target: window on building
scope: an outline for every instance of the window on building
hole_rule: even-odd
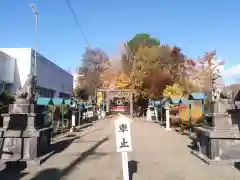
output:
[[[68,99],[71,97],[69,94],[61,92],[59,92],[59,98]]]
[[[4,91],[11,92],[11,86],[13,85],[9,84],[4,84]]]
[[[41,97],[52,98],[54,97],[55,91],[52,90],[39,87],[37,87],[36,90],[37,94]]]
[[[61,86],[62,90],[64,90],[65,86],[63,83]]]
[[[0,95],[5,89],[5,83],[0,81]]]

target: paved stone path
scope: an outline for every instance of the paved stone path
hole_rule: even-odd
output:
[[[205,164],[197,158],[190,154],[190,150],[187,146],[191,142],[187,136],[181,135],[174,131],[168,132],[158,124],[154,123],[148,123],[139,119],[134,119],[132,125],[132,134],[133,152],[129,153],[129,159],[131,162],[131,171],[135,172],[132,178],[134,180],[217,180],[240,180],[240,172],[236,167],[218,166],[210,166]],[[64,138],[59,138],[61,141],[57,145],[58,151],[48,159],[37,169],[31,169],[22,171],[16,179],[27,180],[58,180],[62,179],[67,180],[121,180],[121,155],[116,152],[113,120],[103,120],[98,122],[93,126],[88,128],[81,132],[74,133],[76,136],[72,134]],[[10,179],[9,177],[3,179]]]

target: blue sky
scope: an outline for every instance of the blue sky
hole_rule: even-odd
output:
[[[240,25],[239,21],[240,17],[240,1],[236,0],[224,0],[220,1],[208,0],[195,1],[189,0],[174,0],[170,1],[162,0],[123,0],[119,1],[107,0],[70,0],[76,14],[79,19],[90,44],[94,47],[99,47],[106,51],[110,56],[115,57],[120,53],[121,44],[132,37],[137,33],[146,32],[160,39],[161,43],[180,46],[185,54],[193,58],[209,50],[216,49],[218,54],[219,58],[225,61],[225,69],[232,68],[236,71],[236,68],[239,63],[238,58],[238,45],[240,41]],[[65,69],[72,69],[73,72],[80,63],[80,58],[86,46],[86,43],[77,26],[64,0],[0,0],[0,47],[33,47],[34,39],[34,25],[35,21],[34,16],[29,6],[29,3],[35,3],[39,13],[39,51],[48,58]],[[233,78],[224,78],[231,83],[236,81],[236,72]]]

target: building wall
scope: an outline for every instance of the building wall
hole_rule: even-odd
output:
[[[72,95],[73,87],[73,76],[64,70],[57,66],[52,62],[43,56],[39,54],[37,54],[37,75],[38,79],[37,80],[38,86],[43,87],[47,89],[55,90],[55,94],[54,95],[55,97],[59,97],[59,93],[66,93]],[[34,62],[34,50],[32,53],[32,62]]]
[[[10,93],[14,93],[21,85],[20,72],[17,60],[10,56],[6,53],[5,53],[0,50],[0,81],[4,82],[5,86],[5,87]]]
[[[14,83],[14,77],[15,63],[15,59],[9,56],[4,53],[0,52],[0,81],[7,83],[12,83],[10,84]]]
[[[40,95],[45,96],[50,93],[47,92],[55,92],[53,97],[59,97],[59,93],[63,93],[72,95],[73,87],[73,76],[59,67],[55,64],[43,56],[41,54],[37,53],[37,59],[36,63],[37,71],[36,70],[37,76],[37,85],[42,92]],[[18,76],[20,79],[20,85],[23,86],[29,74],[34,71],[34,67],[35,57],[34,51],[30,48],[0,48],[0,50],[13,58],[16,59],[15,77],[14,80],[17,80],[17,71],[18,73],[19,71]]]
[[[27,76],[30,72],[30,55],[31,49],[29,48],[0,48],[0,52],[1,51],[11,57],[15,59],[16,59],[16,68],[14,69],[15,75],[16,76],[19,76],[20,80],[20,86],[16,88],[18,88],[23,85],[26,80]],[[9,68],[7,69],[13,69],[13,67]],[[17,77],[15,77],[16,80]]]

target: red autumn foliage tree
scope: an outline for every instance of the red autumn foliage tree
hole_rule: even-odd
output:
[[[123,54],[122,62],[123,70],[130,76],[132,88],[137,89],[144,97],[151,98],[157,98],[161,96],[164,89],[166,85],[170,85],[174,83],[180,83],[184,87],[189,87],[194,86],[186,81],[190,79],[185,77],[190,77],[196,64],[193,60],[188,59],[182,52],[181,48],[177,47],[176,46],[172,47],[168,45],[161,45],[159,40],[151,37],[150,35],[142,34],[138,34],[131,40],[126,43],[125,50]],[[187,82],[189,85],[186,85]]]
[[[171,76],[167,73],[162,73],[164,72],[158,71],[157,70],[152,72],[151,71],[150,75],[143,80],[144,82],[143,87],[144,91],[146,91],[149,96],[153,98],[157,98],[162,96],[162,93],[165,87],[165,85],[170,84],[172,84],[172,80]]]
[[[223,65],[225,63],[222,61],[218,61],[216,51],[212,51],[205,53],[206,54],[202,57],[198,58],[197,64],[195,70],[194,76],[196,80],[196,84],[197,83],[200,85],[203,92],[207,92],[211,90],[212,88],[216,88],[218,85],[218,81],[220,77],[219,66]]]

